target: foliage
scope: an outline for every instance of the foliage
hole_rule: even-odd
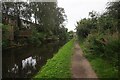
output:
[[[32,30],[32,35],[30,36],[28,40],[29,42],[30,43],[34,45],[39,46],[41,44],[45,37],[45,33],[41,32],[42,33],[39,32],[35,29]]]
[[[79,36],[78,36],[79,38],[81,37],[86,38],[92,29],[96,29],[96,20],[95,19],[90,19],[89,17],[88,19],[84,18],[84,19],[80,20],[80,22],[77,22],[77,25],[76,28],[77,28],[77,33]],[[80,37],[79,37],[80,36]]]
[[[84,40],[83,44],[84,46],[84,51],[87,58],[93,60],[91,63],[96,71],[100,77],[117,77],[118,68],[119,64],[118,60],[118,56],[120,52],[119,49],[120,51],[120,33],[119,33],[120,31],[118,27],[119,27],[119,20],[118,15],[120,15],[120,13],[118,13],[120,3],[119,1],[117,2],[109,2],[106,9],[108,9],[104,13],[100,15],[93,11],[89,13],[89,14],[91,18],[85,18],[77,22],[77,27],[76,25],[77,32],[79,39],[80,40]],[[108,73],[106,72],[107,70],[111,72],[112,73]],[[108,65],[108,66],[103,67],[103,65]],[[94,58],[95,57],[97,58]],[[103,61],[104,60],[106,61]],[[103,62],[105,63],[102,63]],[[109,65],[110,64],[110,67]],[[102,69],[104,70],[101,70]]]
[[[84,43],[84,44],[86,48],[87,49],[95,55],[98,55],[106,59],[106,60],[110,60],[114,61],[110,63],[114,63],[117,67],[118,66],[117,62],[118,64],[118,57],[120,45],[120,41],[117,35],[115,38],[116,33],[115,35],[111,35],[107,36],[109,35],[106,36],[105,34],[95,33],[93,34],[91,34],[89,35]]]
[[[104,78],[118,78],[118,67],[116,67],[112,64],[109,62],[111,61],[109,61],[104,58],[105,59],[101,58],[98,54],[96,55],[92,53],[94,52],[90,52],[88,48],[87,49],[85,43],[83,43],[84,41],[81,42],[80,40],[80,45],[83,51],[85,56],[89,61],[92,67],[95,71],[98,77],[102,80]]]
[[[71,61],[72,51],[74,39],[71,40],[63,46],[53,58],[47,61],[46,65],[42,67],[41,71],[33,78],[70,78],[71,76],[70,66],[71,68],[70,64],[71,66]]]
[[[94,34],[96,33],[92,34],[89,34],[85,42],[84,43],[86,47],[87,48],[94,53],[95,52],[98,54],[100,54],[102,56],[101,52],[105,51],[104,50],[104,43],[102,43],[103,35],[98,33]],[[96,52],[96,51],[97,51],[98,52]]]
[[[3,2],[2,5],[3,23],[5,24],[9,24],[9,22],[7,21],[5,21],[7,17],[11,16],[16,20],[16,24],[14,26],[14,31],[15,29],[14,33],[16,34],[14,34],[16,41],[16,43],[20,43],[19,40],[16,39],[19,33],[19,31],[26,28],[27,29],[25,25],[23,24],[25,23],[22,23],[21,19],[25,19],[23,20],[26,21],[30,23],[30,27],[34,27],[33,34],[29,37],[28,42],[36,45],[37,44],[41,44],[45,37],[46,35],[48,39],[49,38],[55,39],[53,38],[59,39],[57,38],[67,41],[68,39],[68,37],[67,28],[63,27],[65,26],[64,23],[67,19],[67,17],[65,13],[64,8],[58,7],[56,2],[50,2],[52,3],[46,2]],[[23,40],[23,43],[27,43],[26,40]],[[35,21],[33,23],[33,19],[34,17]]]
[[[60,35],[59,33],[59,38],[60,40],[64,40],[67,41],[68,40],[68,36],[69,36],[67,31],[69,30],[63,26],[62,26],[60,30],[59,31]]]
[[[1,24],[2,30],[2,47],[4,48],[8,47],[10,43],[8,39],[7,38],[8,33],[9,34],[8,30],[8,26],[10,25],[7,25]]]
[[[119,66],[118,62],[119,64],[118,59],[118,57],[120,53],[119,49],[120,51],[120,42],[119,38],[113,37],[110,36],[109,39],[108,43],[105,47],[105,52],[103,53],[107,54],[105,56],[107,59],[113,61],[110,63],[114,64],[115,67],[118,67]]]
[[[69,39],[72,39],[74,36],[74,32],[72,30],[68,32],[69,34]]]

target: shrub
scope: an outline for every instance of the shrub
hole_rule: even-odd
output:
[[[97,54],[98,55],[99,53],[100,56],[104,55],[100,53],[103,52],[104,52],[104,45],[101,41],[102,38],[103,40],[103,34],[97,33],[93,33],[95,34],[89,34],[88,37],[87,37],[85,42],[84,43],[86,48],[90,51],[92,51],[93,54]]]
[[[8,34],[9,36],[8,25],[0,24],[0,25],[2,28],[2,47],[4,48],[8,47],[10,43],[8,39],[7,38]]]
[[[29,44],[30,43],[34,45],[35,45],[39,46],[42,42],[45,36],[45,34],[41,32],[41,33],[34,29],[33,28],[32,34],[29,38],[28,42],[29,40]]]
[[[103,53],[107,55],[105,57],[109,60],[111,60],[113,64],[117,67],[118,65],[118,56],[120,53],[120,42],[119,38],[115,38],[114,36],[114,39],[112,35],[111,37],[110,35],[108,43],[105,47],[105,53]]]
[[[107,35],[109,34],[97,33],[93,33],[95,34],[89,34],[88,37],[87,37],[85,42],[84,43],[85,46],[87,51],[91,52],[93,55],[96,55],[103,58],[107,60],[112,60],[108,62],[110,62],[114,64],[116,66],[118,66],[117,62],[118,64],[118,54],[120,53],[119,49],[120,51],[120,41],[118,37],[119,36],[115,37],[115,35],[109,35],[111,34]]]

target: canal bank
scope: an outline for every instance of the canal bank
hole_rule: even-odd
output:
[[[63,42],[59,41],[55,41],[53,42],[45,43],[45,44],[38,47],[30,46],[27,45],[27,46],[20,47],[8,49],[7,50],[3,50],[2,55],[3,59],[2,57],[2,74],[3,72],[2,77],[5,78],[30,78],[37,73],[42,66],[46,64],[47,60],[53,57],[54,54],[58,52],[59,48],[65,44],[65,42],[61,41]]]
[[[58,53],[55,54],[53,58],[48,60],[46,64],[46,65],[43,66],[40,70],[37,75],[36,74],[34,78],[70,78],[71,76],[71,69],[70,71],[71,65],[71,60],[73,47],[74,43],[74,39],[71,40],[67,43],[61,48],[59,49]]]

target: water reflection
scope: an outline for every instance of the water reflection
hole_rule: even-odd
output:
[[[32,72],[36,70],[36,66],[37,62],[36,64],[36,58],[29,57],[24,60],[22,60],[22,69],[24,72],[24,74],[25,72],[27,76],[28,75],[32,73]]]
[[[36,67],[35,67],[37,63],[36,64],[36,59],[35,59],[31,57],[28,57],[30,58],[26,58],[25,60],[22,60],[22,69],[29,68],[30,67],[36,69]]]
[[[35,75],[40,69],[40,68],[48,61],[46,60],[50,58],[53,57],[54,53],[56,53],[60,47],[61,46],[65,43],[62,43],[58,41],[59,42],[50,43],[46,43],[48,44],[43,45],[40,47],[26,46],[13,49],[7,50],[3,50],[2,58],[3,56],[2,61],[3,62],[2,65],[3,69],[2,70],[2,77],[5,78],[29,78]]]
[[[18,72],[18,65],[16,63],[12,69],[8,69],[8,73],[15,74],[19,73]]]

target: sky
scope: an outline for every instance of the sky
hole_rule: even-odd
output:
[[[75,28],[76,22],[83,18],[88,18],[89,11],[90,13],[93,9],[93,11],[98,11],[96,12],[103,13],[101,12],[105,11],[105,9],[107,2],[111,1],[109,0],[57,0],[58,4],[58,6],[64,8],[65,12],[65,13],[67,16],[68,21],[66,25],[66,28],[68,28],[68,31],[72,30],[76,31],[74,30]]]

